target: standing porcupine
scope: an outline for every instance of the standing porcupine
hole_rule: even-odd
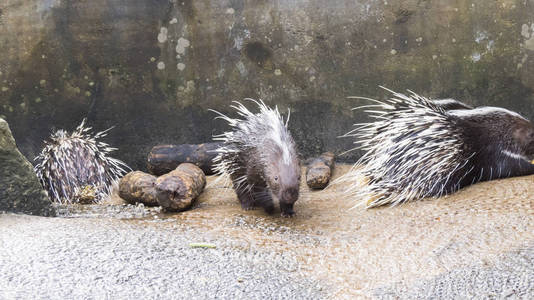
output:
[[[358,148],[365,152],[353,169],[339,181],[352,185],[347,191],[349,195],[363,198],[368,208],[386,204],[393,205],[426,197],[437,197],[454,192],[473,183],[501,178],[534,174],[534,167],[530,158],[534,153],[534,126],[527,120],[515,112],[496,107],[485,107],[473,108],[454,99],[430,100],[411,92],[407,95],[390,91],[394,95],[389,99],[384,101],[362,98],[376,102],[376,104],[363,106],[375,121],[370,123],[356,124],[357,128],[344,135],[357,137]]]
[[[108,144],[98,141],[102,137],[106,136],[109,129],[92,135],[90,127],[85,127],[85,118],[70,136],[65,130],[59,130],[52,134],[49,141],[45,141],[45,146],[35,160],[39,163],[35,167],[35,171],[43,186],[53,201],[61,203],[84,202],[89,201],[98,202],[109,195],[112,185],[130,169],[126,164],[107,155],[117,148],[110,148]]]
[[[251,209],[255,206],[262,206],[266,212],[272,213],[274,209],[273,196],[279,201],[282,216],[290,216],[294,215],[293,206],[299,197],[300,165],[294,141],[287,128],[288,117],[285,122],[280,115],[277,107],[273,109],[269,108],[260,100],[246,99],[252,101],[258,105],[260,112],[255,114],[248,110],[245,106],[238,102],[230,107],[235,108],[242,119],[234,119],[215,111],[219,114],[219,118],[226,120],[233,129],[222,134],[215,136],[213,140],[222,141],[223,145],[215,151],[219,154],[214,159],[215,169],[219,175],[228,174],[231,179],[239,200],[243,209]]]

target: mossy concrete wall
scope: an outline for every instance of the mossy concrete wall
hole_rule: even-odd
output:
[[[360,103],[345,98],[354,95],[380,98],[385,96],[378,84],[397,90],[409,89],[430,97],[454,97],[475,105],[496,105],[519,111],[527,117],[534,118],[534,1],[484,0],[465,1],[395,0],[367,1],[279,0],[267,1],[223,0],[218,1],[162,0],[9,0],[0,3],[0,115],[9,121],[21,150],[31,159],[38,153],[44,140],[53,128],[73,129],[85,116],[97,131],[114,126],[107,141],[121,149],[117,156],[135,168],[145,168],[145,156],[153,145],[164,143],[190,143],[205,142],[225,128],[221,120],[215,121],[209,107],[227,113],[231,101],[247,97],[260,98],[283,109],[292,107],[291,129],[305,157],[327,150],[339,152],[351,148],[351,140],[336,137],[351,129],[351,124],[362,121],[363,115],[349,110]],[[343,157],[349,161],[359,154],[354,152]]]

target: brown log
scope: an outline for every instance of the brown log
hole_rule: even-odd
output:
[[[202,170],[194,164],[188,163],[184,163],[179,165],[176,169],[168,173],[157,178],[155,184],[156,196],[160,205],[169,211],[181,211],[189,208],[201,193],[206,185],[206,179]]]
[[[328,184],[332,175],[335,164],[335,155],[331,152],[325,152],[319,157],[314,159],[308,164],[307,168],[306,177],[306,181],[308,186],[313,189],[321,189],[325,188]]]
[[[171,145],[160,145],[153,147],[148,155],[147,166],[150,173],[154,175],[159,176],[171,172],[181,163],[192,163],[199,167],[205,174],[210,175],[214,174],[214,170],[212,168],[213,164],[212,160],[217,155],[214,151],[222,144],[218,143],[205,143],[203,144],[193,144]]]
[[[155,206],[159,205],[156,196],[156,191],[154,185],[156,180],[155,176],[139,171],[134,171],[127,174],[120,180],[119,185],[119,196],[123,199],[132,204],[141,203],[150,206]]]

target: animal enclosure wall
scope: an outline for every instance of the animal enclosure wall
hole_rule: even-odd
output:
[[[151,147],[161,143],[195,143],[209,141],[212,135],[222,131],[224,123],[213,120],[214,114],[206,110],[211,108],[227,113],[229,102],[247,97],[264,99],[270,105],[277,104],[283,111],[292,107],[290,127],[302,154],[307,157],[329,150],[339,153],[351,147],[352,140],[336,138],[351,129],[351,124],[362,121],[363,114],[349,110],[363,102],[347,100],[345,96],[385,97],[378,84],[400,91],[407,89],[432,97],[454,97],[474,105],[495,105],[515,110],[530,118],[534,117],[534,71],[534,1],[483,0],[465,1],[396,0],[372,1],[276,0],[271,1],[115,0],[4,0],[0,5],[0,115],[9,122],[22,152],[31,160],[40,150],[42,141],[53,128],[73,129],[85,116],[96,131],[115,126],[106,140],[121,150],[115,155],[135,168],[145,168],[145,157]],[[359,154],[354,152],[340,158],[346,160],[354,160]]]

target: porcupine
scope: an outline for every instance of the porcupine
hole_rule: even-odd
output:
[[[357,137],[356,143],[365,153],[354,166],[340,181],[350,185],[347,191],[349,195],[364,199],[365,206],[372,207],[387,204],[394,205],[427,197],[437,197],[452,193],[466,186],[479,182],[502,178],[534,174],[534,166],[531,162],[531,158],[534,154],[534,126],[518,113],[497,107],[483,107],[473,108],[459,101],[452,99],[430,100],[410,91],[408,95],[387,90],[394,95],[386,101],[363,98],[377,103],[361,107],[371,109],[366,111],[375,122],[356,124],[356,128],[344,136]]]
[[[94,134],[90,133],[91,127],[85,127],[85,118],[80,125],[70,134],[64,130],[58,130],[52,134],[39,155],[35,159],[37,163],[34,169],[41,183],[53,201],[61,203],[79,202],[85,193],[90,193],[93,202],[99,202],[110,193],[113,184],[131,168],[121,161],[108,156],[110,152],[117,150],[98,140],[105,136],[110,129]]]
[[[229,175],[243,209],[248,210],[256,206],[263,207],[267,213],[272,213],[274,209],[273,196],[278,200],[282,216],[294,216],[294,204],[299,197],[300,169],[300,164],[296,149],[295,143],[287,127],[289,117],[284,121],[276,107],[272,109],[266,106],[264,102],[246,98],[259,106],[259,113],[254,114],[241,103],[234,101],[235,105],[230,106],[243,118],[231,118],[216,111],[220,118],[228,122],[233,129],[213,138],[224,143],[216,150],[218,154],[214,159],[215,169],[219,175]]]

